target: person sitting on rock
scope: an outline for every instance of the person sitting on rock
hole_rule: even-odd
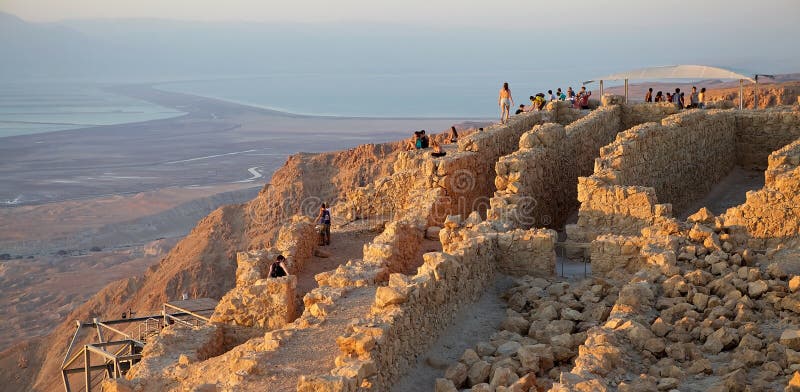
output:
[[[529,111],[525,106],[524,104],[520,104],[519,108],[516,110],[515,114],[518,115],[525,112]]]
[[[421,149],[422,147],[422,137],[420,131],[415,131],[412,140],[412,149]]]
[[[430,141],[427,135],[426,136],[426,132],[424,129],[420,131],[421,143],[421,148],[429,148],[429,143]]]
[[[664,102],[665,100],[662,91],[658,91],[656,94],[654,101],[657,103],[660,102]]]
[[[688,107],[691,108],[698,108],[699,106],[699,99],[696,86],[692,86],[691,90],[690,99],[690,103]]]
[[[278,255],[276,259],[270,266],[268,276],[271,278],[277,278],[289,275],[289,271],[285,264],[285,257],[282,255]]]
[[[446,155],[446,152],[441,151],[441,147],[439,143],[434,140],[431,144],[433,151],[430,156],[437,158],[442,157]]]
[[[456,126],[451,126],[449,136],[449,142],[452,143],[457,143],[458,139],[458,133],[455,127]]]
[[[320,245],[324,246],[326,245],[330,245],[330,233],[331,217],[330,210],[327,208],[325,203],[321,203],[320,211],[316,219],[317,224],[321,225],[320,238]]]
[[[573,103],[575,100],[575,94],[573,89],[571,88],[573,87],[568,87],[567,94],[567,100],[571,102],[569,103]]]

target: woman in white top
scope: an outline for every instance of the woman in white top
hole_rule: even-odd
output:
[[[505,82],[502,88],[499,92],[498,102],[501,109],[501,123],[505,123],[508,121],[510,109],[514,104],[513,98],[507,82]]]

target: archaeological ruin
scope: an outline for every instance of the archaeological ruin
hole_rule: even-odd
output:
[[[626,103],[624,97],[605,95],[596,110],[577,110],[553,101],[544,110],[515,116],[506,125],[492,125],[445,147],[446,157],[434,158],[426,151],[395,151],[385,155],[391,166],[362,186],[346,189],[333,206],[334,235],[357,225],[374,230],[357,257],[313,276],[313,290],[300,290],[298,281],[319,255],[313,221],[300,215],[287,220],[269,246],[241,248],[235,262],[235,284],[217,303],[206,323],[173,322],[149,337],[132,366],[93,387],[106,391],[273,391],[334,392],[428,390],[439,391],[727,391],[800,390],[800,220],[800,108],[677,110],[673,104]],[[268,280],[265,269],[277,253],[286,255],[294,275]],[[457,356],[436,353],[448,328],[462,328]],[[475,331],[458,321],[467,315],[480,319],[482,311],[499,313],[499,323]],[[503,307],[488,310],[475,307],[482,297],[502,286]],[[730,186],[742,173],[755,173],[758,178],[742,186]],[[425,382],[424,389],[403,388],[409,376]],[[81,388],[80,373],[63,374]]]

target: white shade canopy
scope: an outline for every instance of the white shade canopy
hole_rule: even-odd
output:
[[[755,82],[754,75],[750,76],[727,69],[712,66],[692,65],[673,65],[669,66],[662,66],[643,68],[596,78],[593,80],[585,82],[584,84],[592,82],[596,80],[627,80],[648,79],[652,80],[661,79],[733,79],[746,80],[751,82]]]

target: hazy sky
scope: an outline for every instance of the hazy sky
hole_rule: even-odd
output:
[[[662,1],[640,0],[573,0],[569,1],[513,0],[500,1],[470,0],[297,0],[94,0],[0,0],[0,11],[8,12],[30,21],[52,21],[77,18],[154,18],[197,20],[234,20],[311,23],[353,21],[361,21],[448,26],[453,25],[473,25],[477,28],[506,26],[513,29],[562,27],[568,23],[583,23],[594,26],[613,26],[620,23],[645,27],[662,27],[676,24],[698,28],[698,35],[713,39],[720,28],[735,31],[737,25],[754,29],[791,26],[800,19],[800,0],[676,0]]]

